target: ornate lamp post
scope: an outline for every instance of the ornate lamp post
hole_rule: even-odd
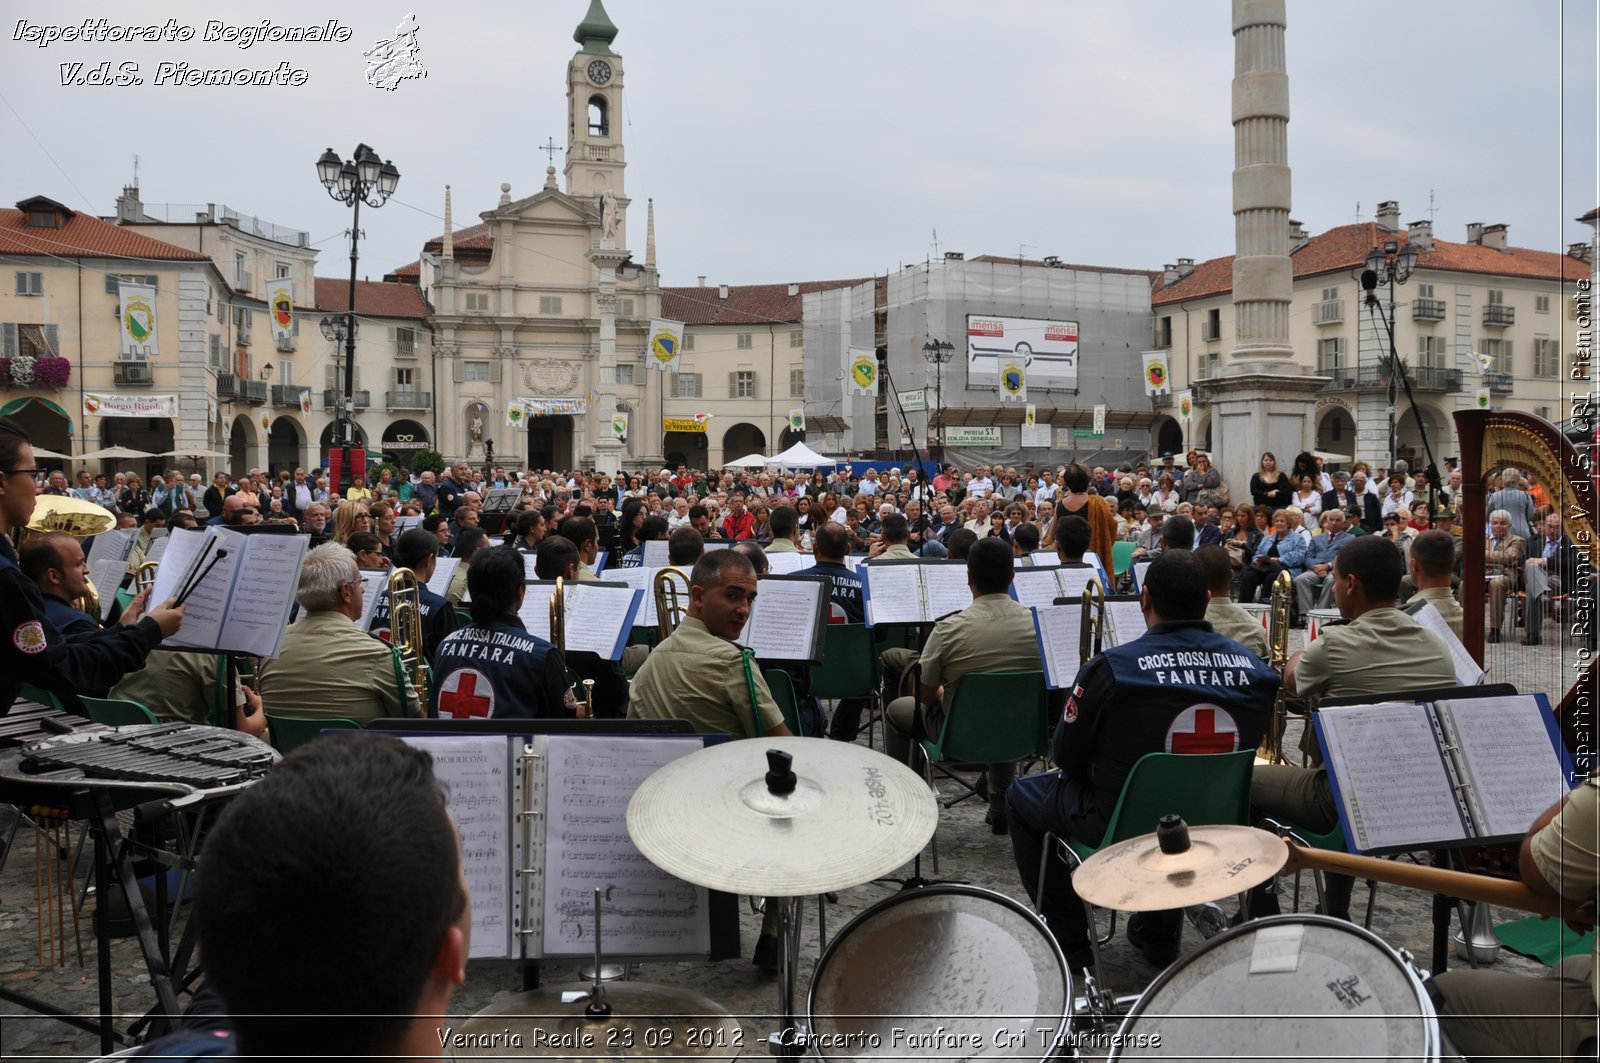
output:
[[[353,218],[350,233],[350,282],[347,314],[342,328],[330,318],[323,318],[322,331],[331,340],[343,339],[345,350],[342,405],[339,419],[342,463],[338,483],[331,486],[342,495],[351,481],[351,450],[355,443],[354,398],[354,373],[356,322],[356,295],[360,205],[364,202],[372,208],[381,207],[396,190],[400,174],[392,162],[383,160],[367,145],[359,143],[352,160],[343,160],[329,147],[315,164],[319,179],[332,198],[353,207]]]
[[[1375,290],[1380,283],[1388,288],[1388,315],[1385,323],[1389,347],[1388,410],[1388,437],[1389,469],[1393,469],[1397,456],[1396,412],[1400,374],[1395,336],[1396,286],[1405,284],[1416,270],[1419,250],[1409,241],[1402,247],[1392,238],[1370,252],[1360,279],[1369,306],[1378,306],[1378,300]]]
[[[942,465],[944,458],[942,387],[942,367],[953,358],[954,345],[947,341],[930,339],[922,347],[924,358],[936,369],[936,392],[935,435],[938,450],[937,461]]]

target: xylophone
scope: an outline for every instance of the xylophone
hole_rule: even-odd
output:
[[[13,749],[49,738],[76,733],[95,733],[110,730],[105,726],[36,702],[21,700],[16,702],[8,713],[0,718],[0,750]]]

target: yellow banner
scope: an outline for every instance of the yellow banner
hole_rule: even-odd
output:
[[[668,432],[683,432],[704,434],[706,430],[706,420],[698,418],[678,418],[668,417],[663,419],[663,431]]]

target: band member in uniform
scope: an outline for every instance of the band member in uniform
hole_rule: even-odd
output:
[[[8,712],[25,682],[53,692],[68,693],[108,687],[126,672],[138,667],[161,640],[179,630],[185,609],[168,601],[141,618],[146,598],[137,598],[124,615],[124,624],[79,643],[68,643],[46,618],[46,604],[32,581],[19,569],[10,533],[28,522],[35,507],[37,465],[23,429],[11,419],[0,416],[0,715]]]
[[[1098,844],[1134,762],[1150,752],[1219,753],[1256,748],[1266,728],[1280,680],[1264,661],[1233,640],[1214,631],[1204,619],[1209,597],[1206,565],[1190,550],[1167,550],[1150,565],[1140,595],[1148,631],[1093,658],[1080,670],[1053,737],[1053,758],[1062,771],[1024,777],[1012,785],[1007,801],[1016,864],[1030,897],[1036,892],[1045,832]],[[1072,887],[1070,869],[1052,853],[1045,895],[1034,899],[1074,969],[1088,966],[1090,928],[1083,905]],[[1182,913],[1138,913],[1129,920],[1128,937],[1152,963],[1163,967],[1177,957]]]
[[[819,527],[813,537],[813,549],[816,565],[800,571],[800,575],[825,576],[830,582],[830,602],[835,621],[859,624],[864,621],[862,580],[844,564],[849,551],[848,533],[843,525],[829,521]],[[829,722],[828,736],[843,741],[853,741],[859,735],[861,714],[868,702],[864,697],[840,699]]]
[[[259,675],[260,695],[267,711],[288,716],[349,718],[364,726],[376,719],[420,715],[416,694],[395,650],[358,629],[355,623],[363,612],[364,588],[354,555],[345,545],[329,542],[307,553],[298,581],[296,598],[303,612],[299,620],[286,630],[278,657],[263,662]]]
[[[19,564],[25,577],[34,583],[44,600],[47,618],[70,643],[92,637],[101,630],[98,620],[81,611],[76,604],[87,593],[89,569],[81,543],[77,538],[60,532],[30,535],[19,554]]]
[[[1408,556],[1409,575],[1417,589],[1402,609],[1409,615],[1414,615],[1426,605],[1431,604],[1439,612],[1458,639],[1462,637],[1463,612],[1452,591],[1452,580],[1456,556],[1455,540],[1447,531],[1431,530],[1420,533],[1413,541]],[[1536,628],[1530,623],[1530,642],[1537,643]]]
[[[424,655],[432,665],[439,646],[448,635],[463,625],[461,619],[443,596],[435,593],[427,585],[436,570],[437,537],[418,526],[402,533],[395,548],[395,566],[410,569],[416,577],[418,598],[420,605]],[[386,642],[392,642],[390,631],[391,602],[386,587],[374,611],[368,631]]]
[[[538,510],[531,509],[522,511],[517,517],[514,544],[521,553],[535,553],[547,530],[543,516]]]
[[[472,623],[453,632],[438,648],[430,697],[432,715],[451,717],[539,718],[575,716],[575,708],[567,703],[567,672],[563,654],[549,642],[529,633],[518,616],[524,597],[525,568],[522,554],[511,546],[480,549],[473,557],[468,582]]]
[[[142,669],[130,673],[111,688],[107,697],[137,702],[148,709],[161,721],[177,720],[197,724],[210,724],[212,720],[225,718],[217,710],[225,703],[224,687],[227,672],[224,655],[183,651],[164,651],[150,656]],[[234,677],[230,700],[233,704],[232,727],[257,737],[264,737],[267,729],[266,720],[259,694]]]
[[[557,532],[576,546],[579,552],[580,566],[578,579],[583,580],[598,580],[597,576],[590,571],[590,567],[596,564],[598,557],[598,532],[594,521],[587,517],[574,516],[560,522]]]
[[[582,679],[594,680],[592,689],[594,716],[604,718],[621,718],[626,716],[629,693],[629,685],[622,665],[615,661],[600,658],[598,653],[568,650],[564,654],[566,666]],[[536,576],[541,580],[553,580],[559,577],[569,582],[578,580],[579,556],[576,546],[559,534],[544,537],[536,557]]]
[[[678,529],[668,538],[668,562],[670,566],[687,569],[691,568],[705,552],[704,537],[692,527],[685,526]]]
[[[1231,562],[1225,549],[1220,546],[1213,545],[1198,548],[1195,553],[1205,567],[1209,585],[1210,599],[1206,609],[1205,618],[1217,632],[1240,643],[1264,660],[1269,658],[1270,650],[1266,630],[1258,618],[1230,600],[1229,591],[1232,579]]]

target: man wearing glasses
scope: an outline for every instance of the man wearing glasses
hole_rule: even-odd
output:
[[[45,604],[36,585],[20,570],[11,538],[12,529],[25,526],[34,511],[39,469],[22,428],[9,418],[0,417],[0,715],[8,712],[25,682],[53,692],[66,693],[109,688],[124,674],[140,668],[151,649],[181,626],[184,609],[168,601],[140,618],[147,597],[136,598],[129,610],[136,619],[69,645],[46,617]]]

